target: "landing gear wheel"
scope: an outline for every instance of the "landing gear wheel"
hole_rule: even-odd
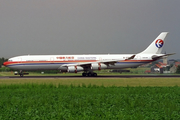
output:
[[[93,76],[96,77],[97,75],[97,73],[93,73]]]
[[[87,76],[87,73],[82,73],[82,77],[83,75],[84,77]]]
[[[21,69],[19,73],[20,77],[23,77],[23,71]]]
[[[93,75],[90,73],[88,73],[88,77],[91,77]]]
[[[20,77],[23,77],[23,74],[20,74]]]
[[[98,74],[93,72],[89,72],[87,73],[86,72],[82,73],[82,76],[85,77],[85,76],[92,77],[96,77],[97,75]]]

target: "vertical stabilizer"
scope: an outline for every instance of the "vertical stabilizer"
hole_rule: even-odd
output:
[[[162,50],[166,36],[167,36],[168,32],[162,32],[148,47],[143,51],[139,54],[160,54]]]

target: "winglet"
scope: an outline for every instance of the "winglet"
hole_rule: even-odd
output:
[[[137,55],[132,55],[132,56],[126,59],[127,60],[135,59],[133,58]]]

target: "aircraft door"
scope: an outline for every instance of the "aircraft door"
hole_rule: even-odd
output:
[[[102,57],[99,57],[99,60],[102,61]]]
[[[22,58],[17,58],[17,61],[20,63],[22,63]]]
[[[50,59],[51,63],[54,63],[54,57],[51,57]]]

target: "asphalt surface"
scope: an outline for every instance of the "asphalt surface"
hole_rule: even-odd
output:
[[[13,79],[17,78],[21,79],[26,78],[34,78],[32,79],[39,78],[60,78],[64,79],[62,78],[67,79],[71,78],[75,79],[74,78],[76,79],[79,78],[77,79],[92,78],[141,78],[139,77],[148,78],[161,78],[165,77],[168,78],[166,77],[171,78],[180,78],[180,75],[100,75],[96,77],[91,77],[75,76],[27,76],[29,75],[21,77],[19,76],[1,76],[0,79],[11,79],[15,78]]]

